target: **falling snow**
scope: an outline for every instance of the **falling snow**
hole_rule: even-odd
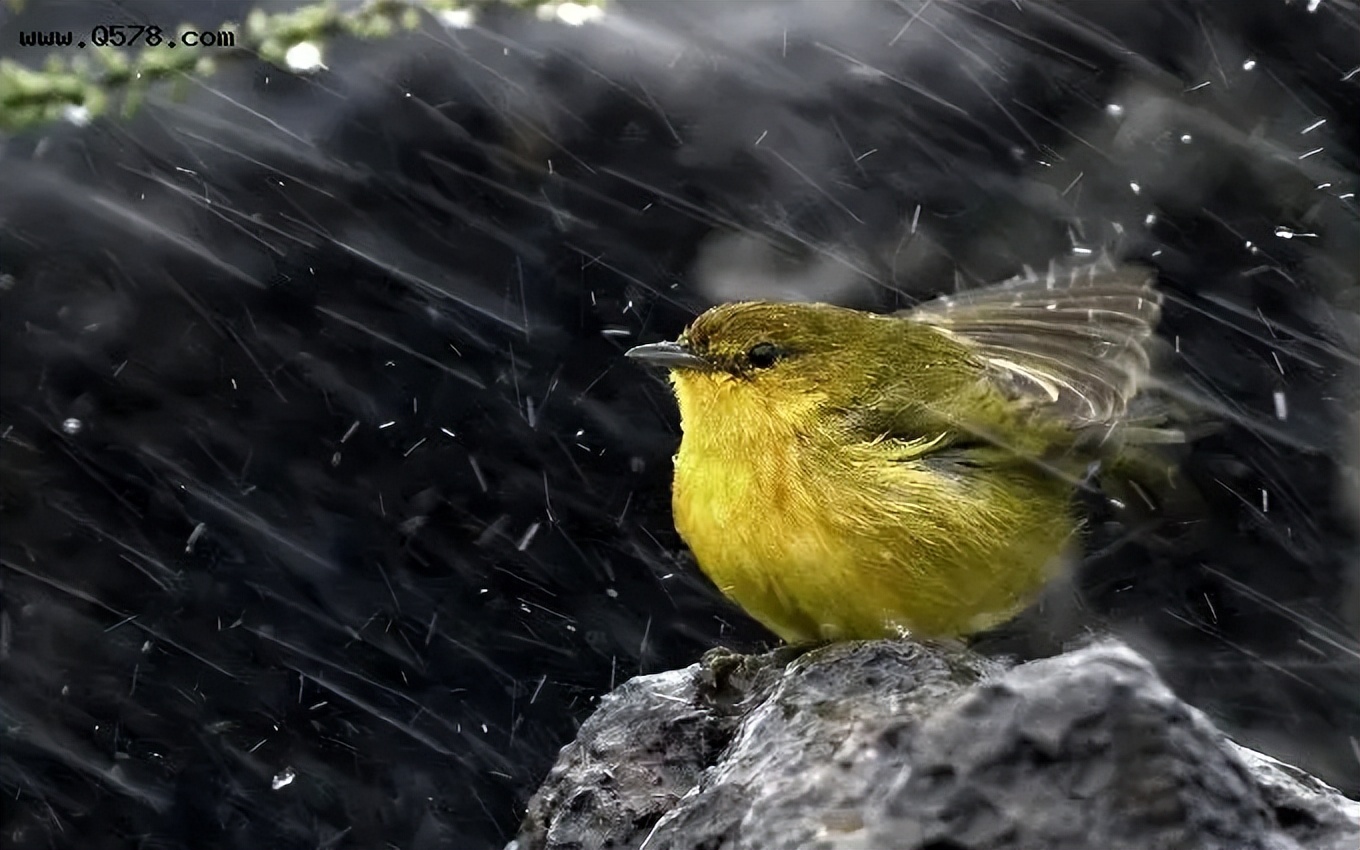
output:
[[[622,360],[631,344],[672,338],[706,305],[745,298],[820,300],[887,312],[1032,270],[1123,260],[1155,267],[1166,299],[1152,393],[1183,421],[1181,490],[1194,519],[1158,525],[1136,497],[1090,505],[1070,604],[1021,623],[1005,651],[1032,655],[1107,630],[1137,643],[1175,688],[1247,743],[1360,794],[1360,401],[1359,18],[1348,2],[1139,3],[825,3],[674,0],[431,13],[413,33],[284,44],[282,68],[247,55],[220,61],[218,74],[142,89],[138,109],[101,116],[70,105],[50,124],[0,139],[0,828],[8,847],[503,847],[554,755],[610,689],[636,674],[683,668],[717,644],[752,651],[773,641],[701,576],[673,528],[668,485],[679,421],[666,383]],[[89,5],[28,3],[0,31],[0,57],[40,68],[45,54],[5,36],[7,28],[89,30]],[[128,0],[116,14],[163,25],[246,6]]]

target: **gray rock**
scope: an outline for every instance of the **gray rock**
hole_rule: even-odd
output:
[[[1227,741],[1199,712],[1176,699],[1143,658],[1120,644],[1104,644],[1008,669],[959,648],[902,641],[833,644],[806,652],[791,648],[748,658],[717,650],[687,669],[631,680],[604,700],[531,801],[520,835],[508,850],[816,848],[828,850],[1167,850],[1356,850],[1360,845],[1360,805],[1302,772]]]

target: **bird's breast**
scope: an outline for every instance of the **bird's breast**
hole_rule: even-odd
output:
[[[747,611],[786,640],[888,636],[903,628],[923,634],[961,634],[992,624],[1024,603],[1050,575],[1050,566],[1068,545],[1075,527],[1070,511],[1070,484],[1022,467],[993,469],[986,474],[950,474],[938,464],[910,457],[910,446],[853,440],[836,429],[836,419],[761,401],[757,394],[742,391],[689,393],[677,382],[684,434],[676,460],[673,501],[676,526],[710,580]]]
[[[801,617],[808,600],[824,595],[846,553],[845,536],[837,521],[836,498],[829,490],[837,486],[830,465],[835,462],[828,438],[797,424],[809,420],[739,397],[711,398],[703,410],[682,404],[684,436],[675,460],[673,505],[676,527],[711,580],[755,616],[782,633],[802,632],[802,625],[779,628],[780,623]]]
[[[677,455],[673,501],[677,527],[704,563],[716,563],[718,551],[740,551],[747,560],[782,563],[825,555],[824,529],[826,505],[817,505],[812,493],[819,475],[809,465],[805,450],[785,435],[769,435],[763,440],[735,439],[721,448],[685,438]]]

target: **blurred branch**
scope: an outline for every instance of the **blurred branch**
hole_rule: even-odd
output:
[[[184,44],[183,35],[200,29],[187,23],[137,50],[98,45],[49,55],[40,70],[0,59],[0,132],[15,132],[60,119],[85,121],[117,107],[125,117],[137,109],[152,86],[169,82],[174,92],[191,78],[210,76],[222,62],[262,59],[290,72],[301,73],[320,69],[325,41],[338,37],[381,38],[416,29],[425,16],[432,16],[451,26],[471,26],[478,14],[492,7],[536,10],[541,17],[556,17],[574,24],[588,19],[604,0],[577,0],[573,3],[556,3],[545,0],[370,0],[358,8],[342,11],[329,1],[274,14],[253,10],[242,24],[227,23],[212,29],[227,46],[171,48],[172,41]],[[3,0],[17,10],[22,8],[22,0]]]

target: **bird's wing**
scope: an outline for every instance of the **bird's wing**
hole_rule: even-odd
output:
[[[986,366],[989,380],[1007,397],[1066,423],[1073,429],[1113,425],[1125,420],[1129,404],[1149,370],[1148,344],[1160,315],[1161,295],[1153,288],[1154,272],[1134,265],[1108,269],[1085,268],[1047,276],[1017,278],[991,287],[933,300],[904,313],[905,317],[924,323],[969,346]]]

